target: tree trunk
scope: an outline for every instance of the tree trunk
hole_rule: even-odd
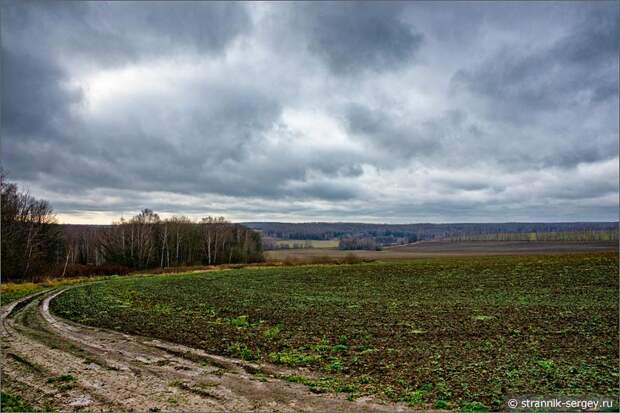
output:
[[[62,278],[64,278],[66,271],[69,260],[70,252],[68,252],[67,255],[65,263],[61,277]]]

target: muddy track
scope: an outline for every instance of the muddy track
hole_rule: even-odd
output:
[[[221,411],[406,411],[408,406],[397,404],[382,404],[365,397],[350,402],[340,395],[312,393],[306,386],[287,382],[277,377],[288,374],[312,375],[307,371],[286,369],[264,364],[259,365],[208,354],[201,350],[153,339],[84,326],[53,316],[49,311],[49,302],[66,289],[60,289],[37,294],[18,300],[0,309],[0,333],[2,340],[2,372],[3,386],[37,406],[56,411],[171,411],[198,412]]]

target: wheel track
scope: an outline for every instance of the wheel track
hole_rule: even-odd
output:
[[[276,378],[282,374],[300,374],[300,370],[284,369],[265,364],[259,365],[209,354],[198,349],[153,339],[85,326],[56,317],[49,312],[50,301],[68,289],[64,288],[35,294],[21,299],[0,308],[0,335],[2,339],[2,365],[3,383],[9,382],[27,400],[38,405],[64,411],[180,411],[194,412],[223,411],[407,411],[407,406],[400,404],[380,404],[368,398],[361,398],[353,402],[338,395],[312,393],[303,385],[285,382]],[[69,375],[77,378],[75,382],[48,382],[48,378]],[[253,373],[259,371],[271,377],[257,381]],[[36,317],[36,323],[29,325],[25,321],[29,317]]]

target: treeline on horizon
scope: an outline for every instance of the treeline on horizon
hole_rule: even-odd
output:
[[[544,232],[503,233],[479,234],[461,234],[448,237],[446,240],[455,242],[466,241],[574,241],[578,242],[603,241],[619,241],[619,231],[616,227],[615,229],[600,230],[588,229],[572,231]]]
[[[384,245],[428,240],[498,240],[568,240],[571,235],[575,241],[618,240],[618,222],[576,222],[554,223],[493,223],[417,224],[376,224],[354,223],[324,223],[320,222],[306,223],[247,222],[243,225],[261,231],[263,237],[288,240],[373,239],[380,245]],[[535,239],[534,233],[541,235]]]
[[[185,217],[162,219],[151,210],[145,209],[133,218],[105,226],[85,225],[57,225],[52,208],[48,202],[19,191],[17,185],[7,182],[4,176],[0,175],[1,209],[1,275],[3,280],[33,280],[53,276],[75,276],[105,274],[124,274],[134,270],[185,266],[245,263],[264,261],[261,237],[259,233],[245,226],[228,222],[223,218],[206,217],[197,222]]]

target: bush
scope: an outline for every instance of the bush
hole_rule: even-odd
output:
[[[303,262],[299,259],[296,257],[289,255],[287,255],[282,262],[283,265],[286,266],[291,266],[303,264]]]
[[[68,265],[64,274],[64,278],[106,275],[127,275],[131,270],[125,266],[114,264],[95,265],[72,264]],[[51,277],[60,277],[63,273],[64,265],[57,265],[48,272],[42,274],[42,278]]]
[[[343,262],[346,264],[358,264],[363,262],[363,260],[359,257],[356,255],[352,253],[348,253],[344,258]]]
[[[331,258],[326,254],[318,256],[311,256],[309,259],[309,263],[312,264],[325,264],[334,263],[334,259]]]

